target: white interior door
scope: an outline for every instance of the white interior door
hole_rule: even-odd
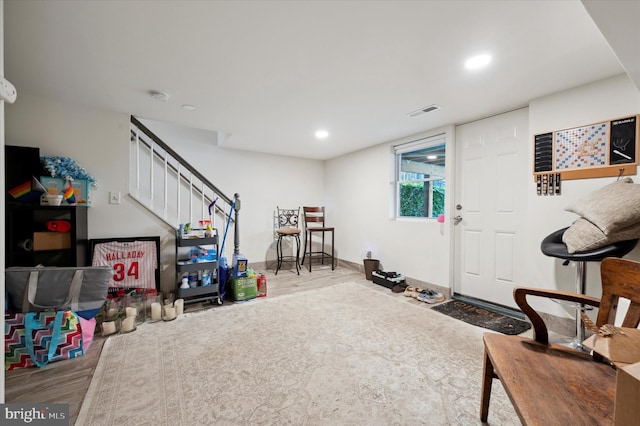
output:
[[[454,226],[455,245],[454,292],[507,306],[515,306],[512,295],[513,288],[520,281],[518,277],[522,270],[524,251],[522,245],[522,229],[525,222],[527,179],[532,178],[528,159],[528,110],[526,108],[456,127],[456,198],[454,215],[460,218]]]

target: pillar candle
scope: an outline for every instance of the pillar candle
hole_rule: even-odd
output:
[[[137,309],[133,307],[126,307],[126,317],[130,317],[133,316],[133,317],[137,316]]]
[[[107,322],[103,322],[102,325],[102,332],[104,336],[109,335],[115,333],[116,329],[115,323],[114,321],[111,321]]]
[[[164,318],[167,322],[176,318],[176,308],[169,305],[168,305],[166,306],[165,307],[165,316]]]
[[[135,321],[136,317],[134,316],[127,316],[122,322],[121,328],[121,332],[129,332],[135,330]]]
[[[184,312],[184,301],[183,299],[179,299],[174,302],[174,306],[176,310],[176,316],[179,316],[183,314]]]
[[[153,302],[151,306],[151,319],[155,321],[162,319],[161,312],[161,304],[157,302]]]

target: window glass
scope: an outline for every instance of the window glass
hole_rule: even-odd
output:
[[[396,197],[397,201],[397,217],[411,217],[434,218],[444,213],[445,185],[445,146],[443,136],[413,143],[407,146],[396,147],[397,181]]]

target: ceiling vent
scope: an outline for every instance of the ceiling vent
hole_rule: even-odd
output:
[[[150,90],[149,93],[150,97],[154,99],[159,101],[166,102],[169,100],[169,96],[167,93],[155,90]]]
[[[440,109],[441,107],[437,105],[433,104],[431,105],[426,107],[406,114],[407,117],[416,117],[421,115],[427,113]]]

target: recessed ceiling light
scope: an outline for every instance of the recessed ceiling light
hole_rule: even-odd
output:
[[[155,100],[161,101],[165,102],[169,100],[169,96],[167,93],[159,91],[153,90],[149,92],[150,96]]]
[[[434,160],[438,158],[438,156],[436,155],[429,155],[428,154],[427,159],[432,160]]]
[[[325,139],[329,136],[329,132],[325,130],[317,130],[315,133],[315,137],[319,139]]]
[[[472,70],[481,68],[487,66],[491,61],[491,56],[487,54],[482,54],[469,58],[465,63],[465,67]]]
[[[197,108],[193,105],[188,104],[184,104],[180,106],[183,110],[190,111],[195,111]]]

